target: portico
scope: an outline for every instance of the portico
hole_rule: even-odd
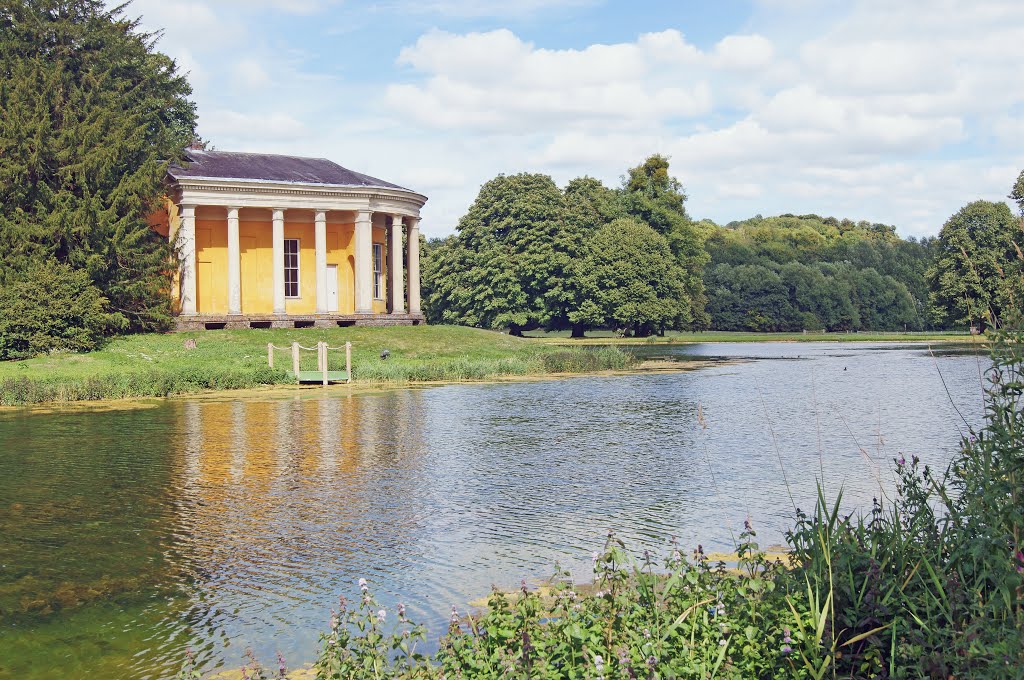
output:
[[[154,219],[154,228],[167,236],[177,250],[179,265],[175,295],[178,328],[288,327],[365,324],[413,324],[422,322],[419,288],[419,211],[427,197],[393,184],[348,170],[325,159],[190,150],[188,168],[172,167],[169,173],[170,190],[166,220]]]

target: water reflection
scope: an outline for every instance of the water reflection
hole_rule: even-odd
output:
[[[171,676],[184,646],[193,645],[208,669],[239,664],[247,646],[267,660],[280,650],[292,663],[310,661],[338,593],[355,594],[355,579],[368,577],[389,607],[403,597],[411,613],[441,631],[448,607],[485,594],[493,582],[505,586],[550,574],[556,560],[586,578],[590,553],[612,527],[633,546],[660,545],[673,533],[685,543],[729,547],[734,529],[751,516],[765,543],[778,541],[792,520],[793,506],[813,503],[816,480],[823,476],[833,493],[843,484],[848,509],[864,508],[893,485],[888,460],[903,451],[942,467],[965,429],[957,410],[972,424],[980,423],[979,358],[963,355],[933,356],[922,348],[883,349],[856,345],[706,345],[671,351],[684,357],[740,357],[751,361],[693,372],[422,389],[272,401],[172,402],[147,411],[0,418],[0,507],[6,537],[0,552],[0,598],[8,657],[0,661],[0,677],[49,678],[57,669],[106,677],[155,678]],[[52,595],[64,586],[134,578],[120,597],[104,596],[72,606],[22,612],[15,627],[13,613],[33,587]]]

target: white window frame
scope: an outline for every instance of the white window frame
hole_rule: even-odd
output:
[[[286,299],[301,299],[301,246],[300,239],[296,238],[286,238],[284,241],[284,263],[285,295]],[[295,270],[294,294],[289,294],[289,287],[288,274],[289,270]],[[289,255],[294,255],[295,267],[288,267]],[[289,243],[295,243],[294,249],[294,253],[289,253]]]
[[[384,295],[383,264],[383,244],[379,243],[373,243],[374,295],[374,300],[382,300]]]

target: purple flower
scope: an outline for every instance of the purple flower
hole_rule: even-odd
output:
[[[386,610],[384,609],[380,609],[377,613],[377,618],[380,623],[384,623],[386,619]]]
[[[279,673],[280,677],[284,678],[287,673],[287,669],[283,655],[278,651],[277,657],[279,664]]]
[[[361,578],[358,580],[358,584],[360,588],[365,593],[368,589],[367,581],[365,578]]]
[[[781,647],[781,652],[783,656],[788,655],[792,653],[792,649],[790,645],[786,644]]]
[[[460,618],[459,614],[455,605],[452,605],[451,611],[450,622],[453,625],[458,625]]]
[[[903,454],[901,452],[898,458],[897,457],[896,463],[900,466],[902,466],[906,464],[906,460]]]
[[[406,609],[404,604],[400,602],[397,606],[397,611],[399,618],[404,620],[406,613]]]

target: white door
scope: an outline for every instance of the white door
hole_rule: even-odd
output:
[[[335,313],[339,311],[338,288],[338,269],[337,265],[327,265],[326,271],[327,285],[327,311],[331,313]]]

